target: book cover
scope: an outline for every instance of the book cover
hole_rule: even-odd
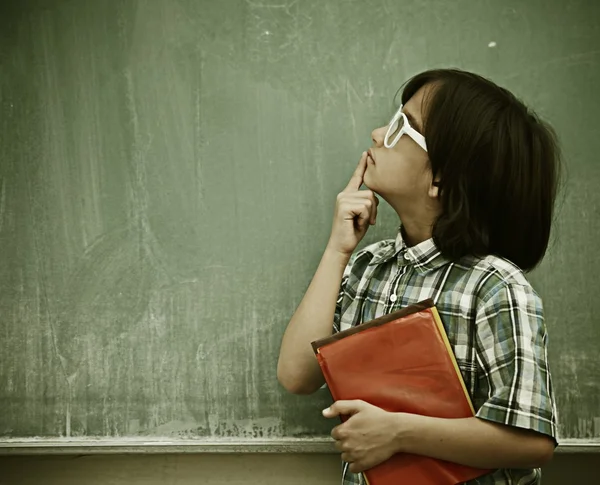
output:
[[[315,341],[312,345],[334,401],[359,399],[391,412],[403,412],[443,418],[462,418],[474,416],[474,410],[441,320],[433,302],[429,299],[376,319],[337,333],[329,337]],[[379,465],[363,473],[369,485],[389,485],[403,483],[414,485],[455,485],[474,479],[491,471],[466,466],[418,455],[399,453]]]

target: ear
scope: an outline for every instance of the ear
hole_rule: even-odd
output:
[[[430,198],[436,199],[439,197],[439,193],[440,181],[439,177],[436,177],[436,179],[432,181],[430,186],[429,189],[428,194]]]

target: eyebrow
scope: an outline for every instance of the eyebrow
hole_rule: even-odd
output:
[[[417,131],[422,134],[422,130],[421,126],[417,123],[413,115],[408,112],[407,112],[404,107],[403,112],[406,116],[411,126]]]

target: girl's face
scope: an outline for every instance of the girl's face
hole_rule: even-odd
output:
[[[432,190],[437,198],[437,188],[432,185],[432,174],[427,152],[408,135],[402,135],[394,147],[388,149],[384,145],[384,138],[388,130],[388,125],[374,129],[372,133],[373,146],[370,150],[374,159],[368,158],[366,171],[364,177],[364,184],[383,198],[398,211],[399,208],[427,202],[431,198]],[[426,106],[423,102],[424,96],[428,94],[430,86],[426,85],[416,92],[404,106],[403,111],[406,115],[411,126],[417,131],[422,134],[424,115],[423,111]]]

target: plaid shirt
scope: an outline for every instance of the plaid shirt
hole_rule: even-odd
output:
[[[482,258],[466,257],[453,261],[446,259],[430,239],[412,247],[407,247],[399,230],[396,240],[385,240],[366,247],[353,255],[344,273],[334,319],[334,333],[370,320],[431,297],[440,315],[478,417],[498,423],[538,431],[556,439],[556,412],[547,356],[547,337],[541,300],[518,267],[506,260],[495,256]],[[541,471],[537,469],[499,469],[472,482],[468,485],[532,485],[541,483]],[[362,475],[351,473],[344,462],[342,484],[347,485],[366,483]]]

